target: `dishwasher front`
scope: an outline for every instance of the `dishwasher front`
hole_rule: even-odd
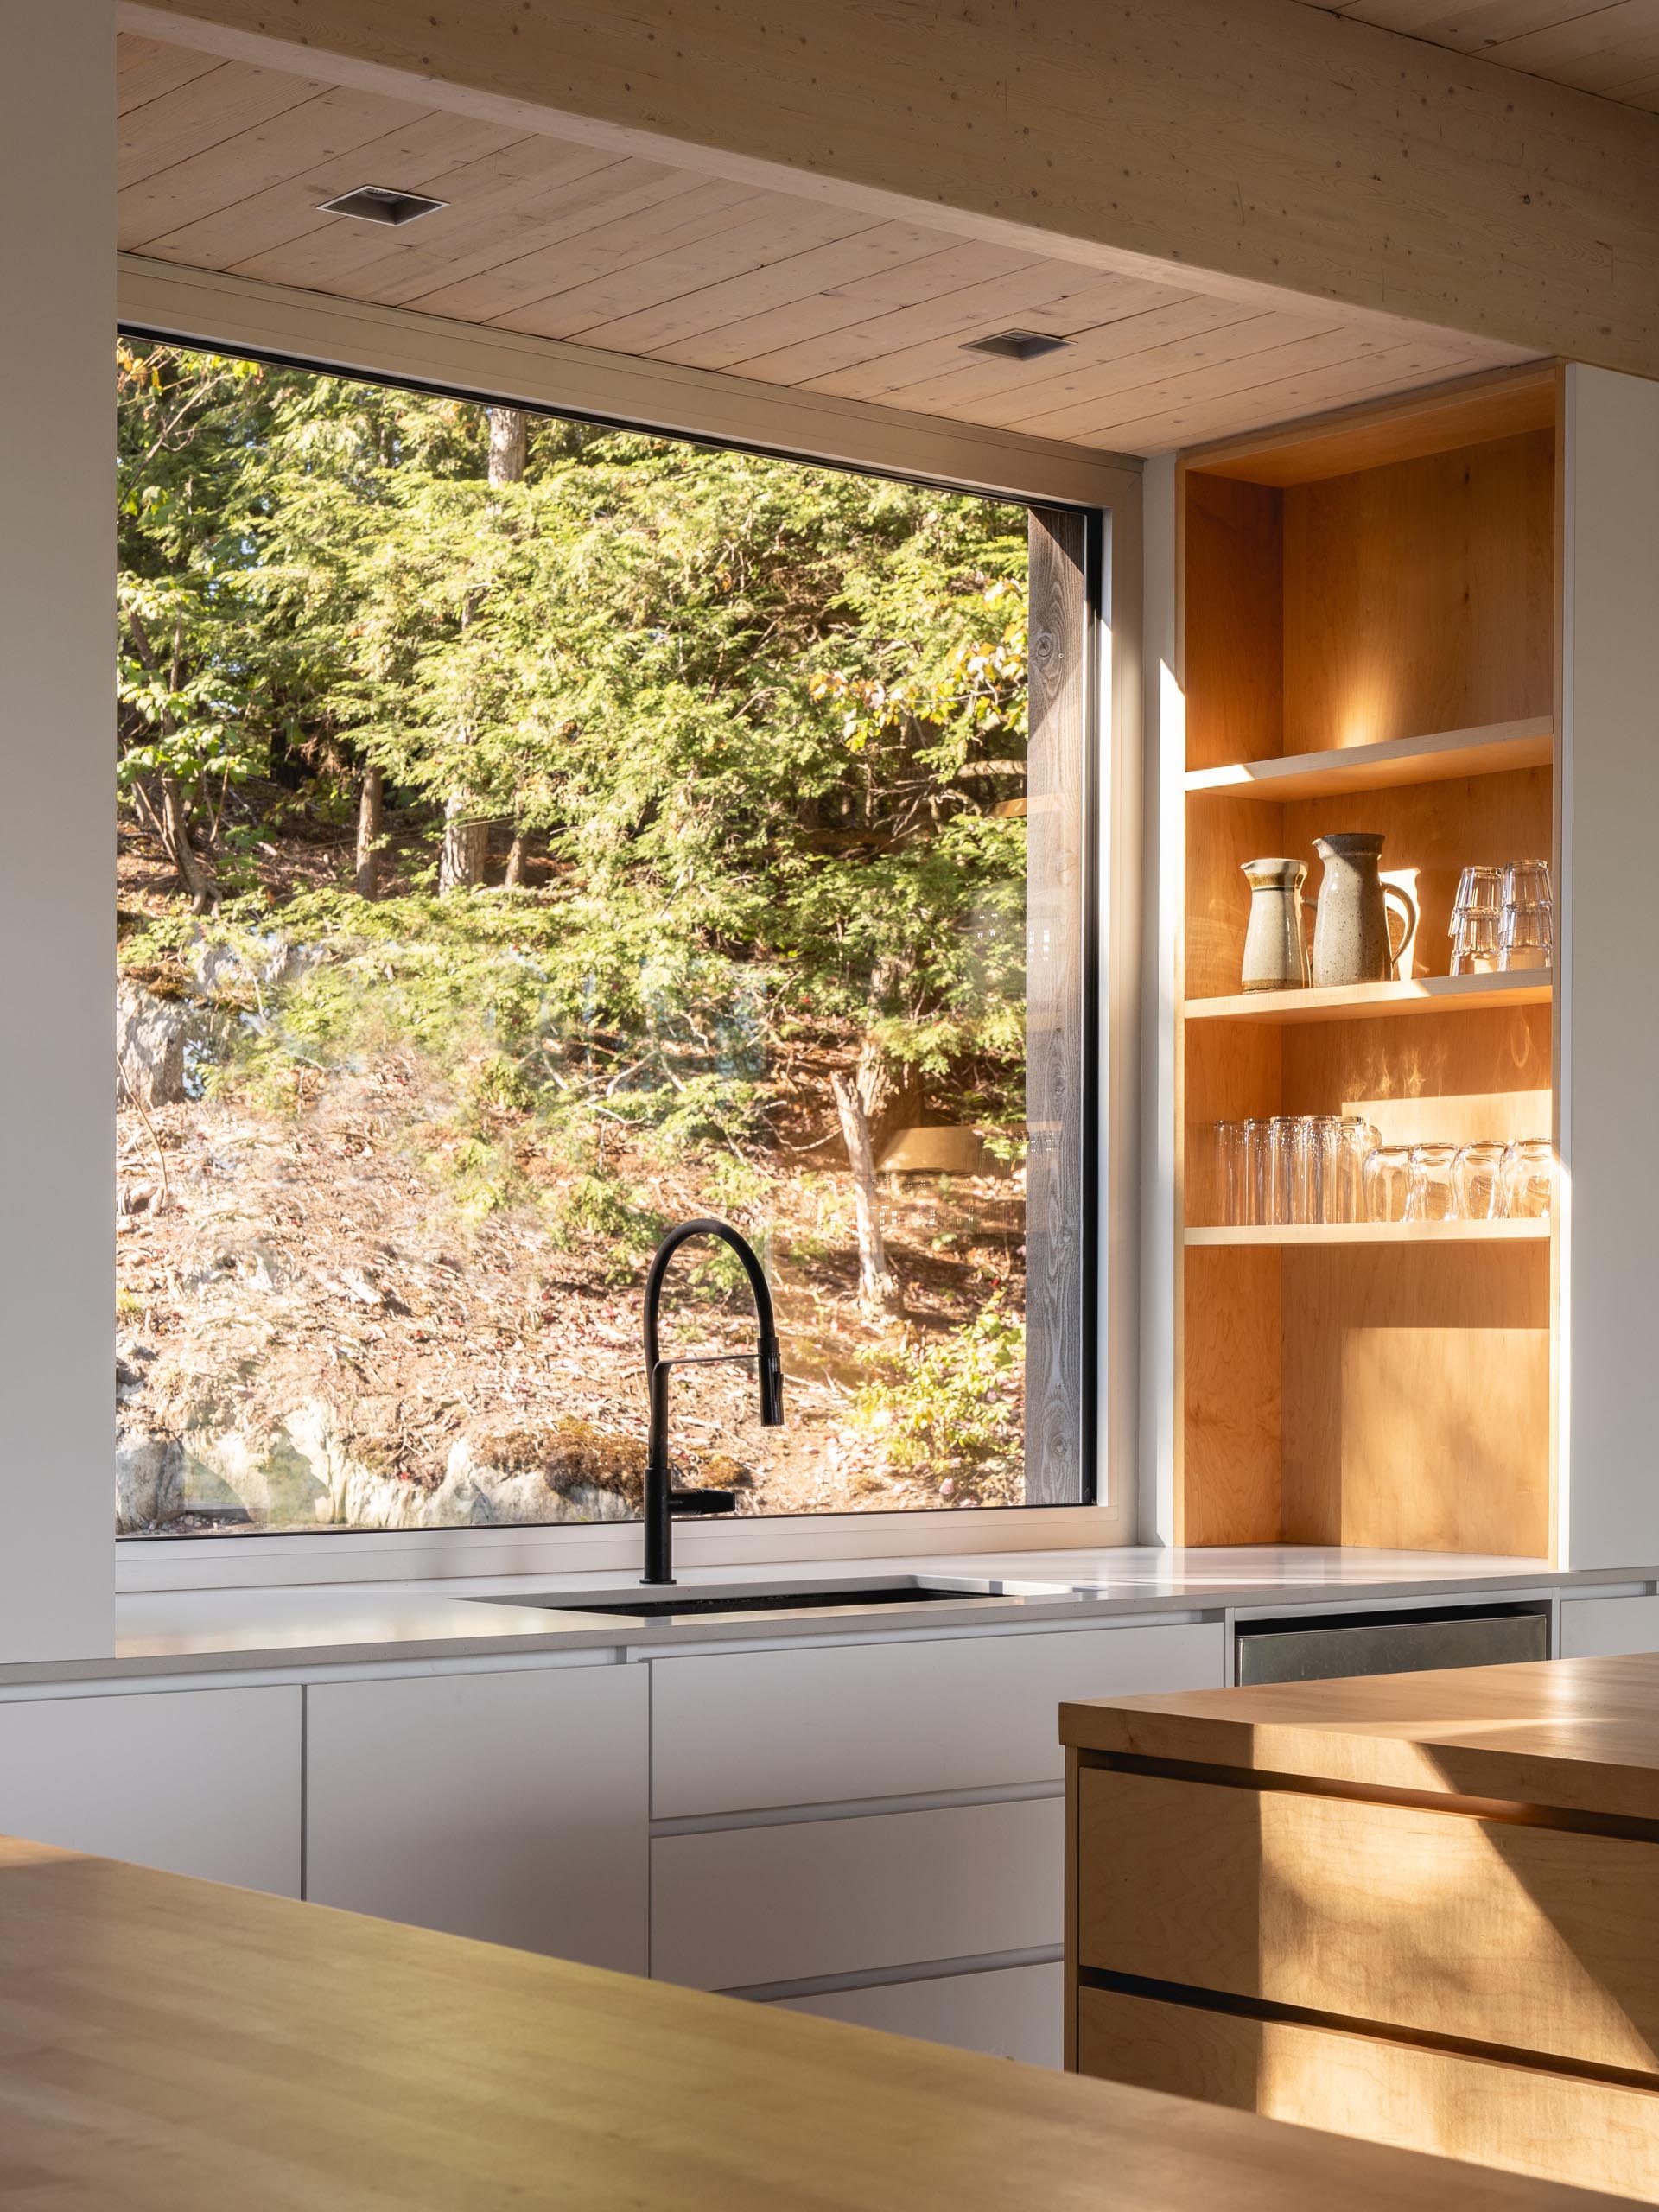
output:
[[[1323,1615],[1297,1615],[1241,1621],[1236,1624],[1236,1681],[1242,1686],[1499,1664],[1547,1658],[1550,1654],[1548,1601],[1533,1602]]]

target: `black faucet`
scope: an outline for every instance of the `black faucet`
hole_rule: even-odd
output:
[[[644,1350],[649,1401],[649,1440],[644,1495],[645,1584],[672,1584],[671,1522],[673,1513],[705,1515],[734,1512],[737,1497],[730,1491],[673,1489],[668,1447],[669,1373],[673,1367],[689,1364],[745,1363],[753,1357],[757,1365],[761,1424],[768,1427],[783,1425],[781,1366],[770,1290],[758,1257],[743,1236],[723,1221],[709,1217],[689,1220],[667,1232],[654,1255],[645,1287]],[[747,1276],[754,1306],[758,1332],[757,1349],[753,1354],[707,1356],[664,1359],[659,1356],[658,1318],[663,1285],[670,1261],[681,1244],[696,1236],[712,1236],[723,1242],[735,1253]]]

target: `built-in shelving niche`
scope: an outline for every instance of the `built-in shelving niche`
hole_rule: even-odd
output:
[[[1449,977],[1448,922],[1459,871],[1467,861],[1554,855],[1557,637],[1555,377],[1528,371],[1445,397],[1188,456],[1181,470],[1186,763],[1186,891],[1179,1035],[1182,1126],[1178,1541],[1344,1543],[1539,1556],[1551,1552],[1554,1236],[1533,1224],[1406,1230],[1227,1231],[1221,1227],[1212,1131],[1217,1120],[1281,1113],[1363,1111],[1390,1141],[1554,1135],[1549,976]],[[1240,863],[1262,855],[1305,855],[1317,891],[1315,836],[1363,828],[1385,835],[1384,870],[1413,870],[1422,918],[1408,980],[1346,991],[1241,995],[1238,972],[1249,898]]]

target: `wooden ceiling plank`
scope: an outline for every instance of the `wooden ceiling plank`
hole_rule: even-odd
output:
[[[627,161],[594,181],[594,193],[512,232],[510,215],[490,225],[488,251],[476,257],[484,265],[467,274],[467,256],[454,263],[431,259],[424,283],[402,285],[385,303],[418,306],[423,310],[483,323],[568,285],[688,244],[724,229],[767,197],[739,184]]]
[[[674,251],[639,257],[566,289],[555,289],[510,315],[492,317],[505,327],[550,336],[577,338],[626,314],[696,291],[711,283],[786,258],[807,243],[826,243],[874,227],[863,212],[779,199],[757,204],[763,212],[742,209],[743,220]]]
[[[153,240],[146,251],[153,257],[219,270],[296,241],[336,223],[339,219],[321,213],[320,203],[364,181],[363,168],[372,162],[386,180],[412,190],[428,191],[436,178],[454,173],[457,165],[499,151],[514,143],[507,127],[486,124],[448,111],[435,111],[417,123],[356,149],[350,156],[319,163],[303,174],[241,199],[230,200],[214,212]]]
[[[1075,441],[1084,445],[1153,455],[1431,384],[1483,365],[1449,346],[1426,367],[1424,349],[1407,346],[1353,363],[1257,386],[1214,400],[1106,421]]]
[[[1609,0],[1470,0],[1460,7],[1455,0],[1354,0],[1350,11],[1355,19],[1458,50],[1501,59],[1493,50],[1500,41],[1573,19],[1599,14],[1605,9]]]
[[[1384,374],[1422,362],[1425,380],[1448,355],[1463,358],[1456,346],[1391,348],[1374,333],[1341,326],[1317,335],[1302,337],[1184,369],[1164,363],[1137,382],[1128,381],[1115,394],[1077,408],[1042,412],[1021,418],[1019,428],[1063,421],[1071,428],[1055,434],[1064,436],[1079,426],[1095,427],[1107,410],[1116,418],[1134,420],[1153,411],[1224,398],[1327,370],[1370,369],[1378,359],[1385,362]],[[1032,427],[1031,435],[1048,435]]]
[[[1119,346],[1108,353],[1088,379],[1090,399],[1150,381],[1154,375],[1232,359],[1327,331],[1338,318],[1242,314],[1236,302],[1222,302],[1195,334],[1149,345],[1136,327],[1140,317],[1127,320]],[[908,373],[884,388],[884,396],[906,391],[913,396],[906,404],[913,408],[925,404],[920,395],[938,392],[944,379],[913,378]],[[1030,401],[1017,385],[1007,396],[1010,404],[996,410],[1012,422],[1047,409]],[[1103,346],[1110,347],[1110,333],[1103,334]]]
[[[120,119],[118,129],[118,189],[124,188],[215,146],[330,89],[326,83],[281,72],[239,65],[223,65],[152,100]]]
[[[823,296],[868,275],[919,266],[938,249],[940,238],[911,225],[880,225],[826,245],[817,245],[649,308],[594,327],[584,333],[584,342],[613,350],[658,353],[677,344],[726,330],[733,322]]]
[[[801,345],[736,364],[740,372],[810,390],[829,377],[869,375],[885,389],[885,366],[896,358],[915,352],[923,368],[938,350],[947,359],[966,340],[1021,324],[1039,308],[1060,306],[1096,281],[1097,272],[1046,257],[1032,259],[1020,269],[1003,271],[928,300],[859,322]]]
[[[118,194],[118,225],[121,245],[127,250],[147,250],[149,243],[266,188],[291,179],[334,157],[353,154],[423,119],[422,111],[350,90],[334,89],[186,161],[154,173]],[[365,174],[360,181],[397,184],[399,179]]]
[[[1621,272],[1659,258],[1659,162],[1648,117],[1319,9],[1272,0],[1162,0],[1151,16],[1126,0],[976,0],[972,21],[907,0],[721,0],[719,37],[687,38],[684,0],[631,0],[626,10],[594,10],[583,0],[480,0],[436,15],[370,0],[124,1],[129,29],[171,16],[251,56],[283,47],[302,67],[448,81],[454,98],[545,115],[550,127],[634,146],[685,146],[666,158],[825,199],[853,200],[881,219],[932,220],[1007,245],[1038,232],[1051,252],[1171,282],[1171,264],[1256,289],[1258,304],[1286,308],[1287,292],[1459,332],[1472,326],[1492,346],[1561,353],[1640,373],[1659,373],[1659,297],[1630,296]]]
[[[626,205],[647,173],[657,200],[677,188],[677,174],[641,164],[582,158],[591,151],[538,138],[514,144],[435,176],[425,188],[450,204],[409,232],[340,220],[288,248],[236,264],[240,273],[276,281],[347,289],[353,296],[379,299],[387,292],[417,295],[449,280],[455,261],[476,240],[489,262],[524,246],[525,202],[534,196],[547,211],[542,219],[556,231],[561,219],[579,229],[600,221],[619,203]],[[534,189],[525,181],[528,164]]]
[[[963,288],[964,271],[970,267],[982,280],[1029,267],[1031,258],[1002,248],[951,245],[893,269],[839,284],[822,295],[740,319],[697,338],[661,349],[661,359],[719,371],[753,356],[778,353],[871,320],[873,314],[916,306]]]
[[[124,115],[221,65],[212,55],[121,32],[117,37],[117,115]]]
[[[1171,348],[1176,361],[1225,358],[1231,333],[1250,334],[1262,323],[1278,321],[1234,299],[1192,294],[1165,301],[1081,334],[1065,353],[1024,363],[960,357],[941,374],[918,378],[912,389],[932,391],[955,406],[971,405],[1009,421],[1031,413],[1116,391],[1122,382],[1125,361]],[[1339,319],[1314,315],[1283,321],[1284,334],[1316,334]]]

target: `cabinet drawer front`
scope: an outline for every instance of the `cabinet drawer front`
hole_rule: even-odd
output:
[[[1224,1681],[1224,1637],[1220,1623],[1020,1634],[652,1662],[653,1816],[668,1818],[1059,1780],[1063,1770],[1056,1710],[1063,1700],[1217,1687]]]
[[[1080,1773],[1078,1955],[1084,1965],[1390,2025],[1659,2074],[1659,1845],[1316,1795],[1219,1786],[1086,1768]]]
[[[1059,1945],[1061,1940],[1063,1801],[1057,1797],[991,1805],[792,1823],[658,1839],[652,1845],[652,1974],[656,1978],[712,1989],[748,1988],[811,1978]]]
[[[1560,1605],[1560,1656],[1565,1657],[1629,1655],[1659,1651],[1659,1596],[1638,1595],[1618,1598],[1564,1599]]]
[[[1057,2069],[1062,2064],[1063,1967],[1058,1962],[970,1973],[823,1993],[783,2001],[779,2007]]]
[[[1078,1995],[1078,2070],[1084,2075],[1255,2112],[1270,2118],[1650,2202],[1659,2202],[1659,2091],[1560,2075],[1362,2035],[1249,2018],[1085,1987]]]

